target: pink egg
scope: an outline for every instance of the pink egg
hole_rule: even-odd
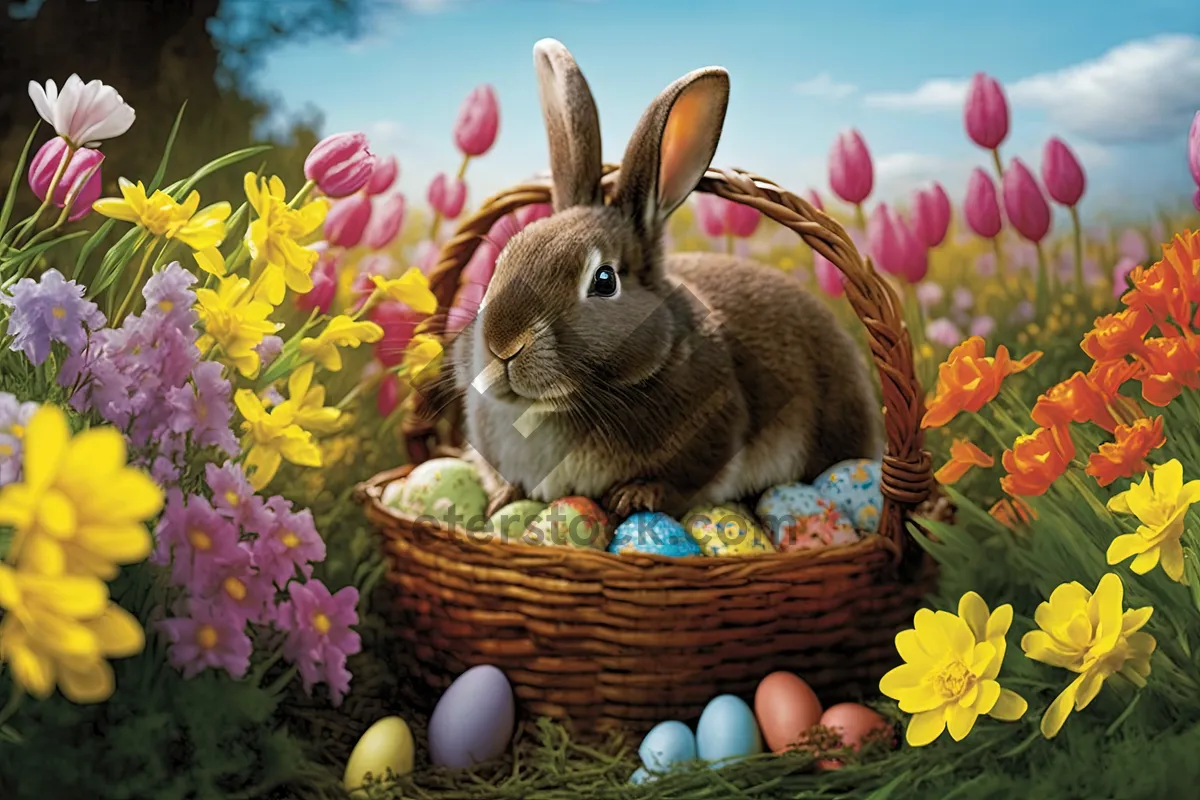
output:
[[[766,676],[757,688],[754,700],[755,713],[767,747],[773,752],[780,753],[787,750],[821,719],[822,711],[820,701],[809,685],[793,673],[779,671]]]
[[[825,710],[820,719],[820,724],[840,734],[844,744],[857,750],[864,738],[874,730],[891,730],[890,723],[872,709],[856,703],[839,703]]]

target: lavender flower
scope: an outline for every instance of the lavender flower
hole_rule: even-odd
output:
[[[240,533],[236,526],[214,509],[206,498],[195,495],[185,498],[178,489],[168,490],[165,510],[157,529],[157,547],[152,559],[156,564],[172,564],[171,580],[173,584],[194,589],[211,584],[211,574],[222,563],[236,558]]]
[[[971,291],[965,287],[961,286],[954,289],[952,301],[954,308],[960,311],[966,311],[971,309],[974,304],[974,297]]]
[[[225,669],[233,679],[242,679],[248,670],[253,645],[245,630],[245,622],[227,606],[193,601],[189,602],[190,616],[159,621],[158,628],[173,642],[167,654],[170,664],[182,671],[184,678],[191,678],[208,668]]]
[[[22,446],[24,430],[33,414],[40,406],[34,402],[20,403],[15,396],[6,392],[0,392],[0,486],[20,480],[23,455]]]
[[[281,337],[274,335],[266,335],[257,347],[255,348],[259,356],[262,370],[268,367],[281,352],[283,347],[284,343]]]
[[[976,258],[974,264],[976,273],[979,277],[988,278],[995,275],[997,263],[995,252],[988,251],[980,254]]]
[[[986,315],[982,315],[975,318],[970,325],[970,336],[977,336],[987,339],[995,329],[996,325],[995,320],[990,316]]]
[[[296,664],[306,692],[310,693],[316,683],[323,682],[329,685],[333,706],[339,705],[348,689],[351,676],[345,666],[347,656],[361,651],[361,638],[350,627],[358,623],[357,611],[358,593],[354,587],[345,587],[333,595],[321,581],[311,580],[305,584],[293,583],[289,585],[289,600],[280,606],[278,621],[287,634],[283,649],[284,657]]]
[[[921,307],[927,310],[938,303],[944,298],[945,292],[941,285],[932,281],[924,281],[917,286],[915,290],[916,296]]]
[[[1113,294],[1114,298],[1120,298],[1130,287],[1129,276],[1135,268],[1139,266],[1138,262],[1131,258],[1126,257],[1119,260],[1113,269]]]
[[[205,469],[206,482],[212,494],[214,507],[220,513],[248,532],[262,536],[272,531],[276,522],[276,515],[254,491],[248,480],[242,467],[230,461],[220,466],[210,462]]]
[[[95,304],[82,298],[86,287],[73,281],[68,281],[56,269],[49,269],[38,282],[26,277],[18,282],[10,289],[11,297],[0,293],[0,304],[11,308],[7,331],[13,338],[10,349],[21,352],[35,365],[41,365],[49,355],[52,342],[62,342],[72,354],[82,351],[87,343],[89,332],[102,328],[107,322]]]
[[[239,450],[237,439],[230,426],[233,417],[232,386],[224,376],[221,365],[215,362],[203,361],[192,367],[191,384],[169,388],[166,398],[174,413],[170,415],[167,425],[172,432],[179,435],[191,435],[193,442],[202,447],[215,447],[230,456],[236,455]]]
[[[1010,315],[1010,322],[1016,324],[1024,324],[1033,320],[1035,315],[1035,310],[1033,302],[1026,299],[1019,302],[1014,308]]]
[[[311,512],[308,508],[296,513],[284,498],[276,496],[267,500],[267,507],[274,515],[274,522],[267,531],[259,536],[254,544],[254,559],[260,571],[281,586],[296,575],[297,569],[306,578],[312,574],[312,564],[324,560],[326,553],[325,545],[317,531]]]
[[[146,305],[146,315],[158,317],[164,325],[182,330],[193,328],[198,318],[193,308],[195,301],[195,295],[191,288],[197,280],[194,274],[180,266],[179,262],[171,262],[162,270],[151,276],[147,281],[142,292]]]
[[[1133,228],[1128,228],[1123,231],[1118,240],[1117,245],[1118,254],[1121,258],[1131,260],[1137,264],[1144,264],[1149,259],[1149,251],[1145,238],[1141,232]]]
[[[964,337],[956,325],[947,318],[939,318],[929,322],[926,328],[926,338],[930,341],[945,347],[953,347],[962,342]]]
[[[257,624],[269,623],[275,610],[274,599],[275,591],[270,581],[261,575],[254,567],[249,547],[244,541],[231,557],[216,564],[206,575],[206,583],[193,587],[193,606],[203,603],[209,603],[221,606],[232,616]]]

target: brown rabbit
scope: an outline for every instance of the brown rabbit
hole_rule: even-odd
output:
[[[713,67],[693,71],[669,85],[647,109],[627,146],[611,205],[603,202],[600,127],[589,85],[565,46],[547,38],[534,45],[534,57],[550,151],[554,213],[517,233],[504,248],[475,322],[453,342],[450,357],[456,388],[465,394],[467,439],[492,480],[493,508],[522,495],[546,502],[572,494],[600,498],[618,515],[645,508],[678,515],[694,504],[737,500],[782,483],[811,479],[833,464],[853,457],[879,457],[879,407],[859,351],[828,308],[780,271],[749,260],[716,253],[662,254],[664,223],[704,176],[716,149],[728,102],[729,80],[726,70]]]

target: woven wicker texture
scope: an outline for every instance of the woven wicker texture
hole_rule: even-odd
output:
[[[379,502],[384,486],[407,475],[409,466],[379,475],[358,488],[369,518],[382,532],[389,582],[394,586],[396,634],[409,642],[396,667],[419,686],[439,692],[468,667],[488,663],[505,670],[526,712],[569,721],[581,732],[619,726],[640,732],[665,719],[694,719],[714,695],[733,692],[749,699],[758,681],[773,670],[788,669],[804,677],[827,703],[875,692],[877,679],[897,661],[893,640],[931,585],[932,570],[905,530],[913,510],[927,500],[933,487],[931,462],[922,438],[923,392],[914,375],[911,344],[895,292],[857,251],[842,227],[803,199],[758,176],[738,170],[709,170],[697,189],[751,206],[793,231],[843,271],[848,299],[865,328],[881,381],[887,442],[881,482],[885,500],[878,533],[850,546],[761,556],[675,559],[644,555],[616,555],[577,548],[478,543],[462,533],[394,513]],[[550,202],[550,185],[529,184],[494,195],[445,245],[429,280],[441,307],[422,329],[440,335],[466,263],[495,222],[525,205]],[[427,460],[437,449],[456,442],[453,426],[437,425],[430,409],[443,406],[440,399],[419,395],[404,428],[411,464]],[[614,185],[615,168],[608,165],[604,182],[607,195]]]

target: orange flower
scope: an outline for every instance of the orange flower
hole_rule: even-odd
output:
[[[1137,377],[1145,366],[1140,362],[1130,362],[1123,359],[1118,360],[1100,361],[1094,363],[1086,375],[1106,397],[1114,397],[1125,383]]]
[[[1076,423],[1092,422],[1111,433],[1117,424],[1110,409],[1110,398],[1084,373],[1076,372],[1073,376],[1051,388],[1037,399],[1031,414],[1033,421],[1040,426],[1050,428]]]
[[[949,485],[958,481],[974,466],[985,468],[993,466],[994,459],[975,445],[964,438],[959,438],[952,443],[950,449],[950,458],[935,474],[935,480],[944,485]]]
[[[1147,268],[1138,265],[1130,274],[1129,279],[1134,288],[1125,293],[1121,299],[1124,304],[1161,324],[1167,324],[1170,319],[1186,324],[1189,318],[1189,302],[1180,281],[1180,274],[1160,260]]]
[[[1171,242],[1163,246],[1163,262],[1169,265],[1178,277],[1178,282],[1184,294],[1189,302],[1200,302],[1200,231],[1194,232],[1189,229],[1180,234],[1176,234]]]
[[[1004,379],[1010,375],[1024,371],[1041,357],[1041,351],[1034,351],[1018,361],[1012,361],[1005,345],[998,346],[994,357],[985,357],[985,342],[981,337],[973,336],[954,348],[939,369],[934,397],[929,401],[927,411],[922,421],[922,428],[940,427],[948,423],[961,411],[976,412],[998,395]]]
[[[991,516],[1009,528],[1015,528],[1020,524],[1027,524],[1038,517],[1030,506],[1019,497],[1010,499],[1002,499],[996,502],[988,512]]]
[[[1075,455],[1075,448],[1066,427],[1039,428],[1032,433],[1017,437],[1011,450],[1006,450],[1002,456],[1002,463],[1008,474],[1001,479],[1001,486],[1008,494],[1016,496],[1037,496],[1043,494],[1055,480],[1064,473]]]
[[[1145,366],[1140,378],[1143,398],[1154,406],[1164,407],[1179,395],[1183,388],[1200,389],[1200,354],[1197,354],[1195,341],[1176,336],[1151,338],[1145,341],[1140,359]]]
[[[1096,319],[1093,329],[1085,335],[1081,345],[1086,354],[1098,362],[1110,361],[1123,359],[1128,355],[1140,352],[1143,339],[1153,325],[1153,321],[1150,316],[1139,309],[1129,308],[1117,313],[1104,316]]]
[[[1161,447],[1165,442],[1163,431],[1163,420],[1161,416],[1153,419],[1142,418],[1131,425],[1121,425],[1116,428],[1114,442],[1102,444],[1099,448],[1099,452],[1091,455],[1085,471],[1096,479],[1101,486],[1107,486],[1117,479],[1148,471],[1146,460],[1151,450]]]

